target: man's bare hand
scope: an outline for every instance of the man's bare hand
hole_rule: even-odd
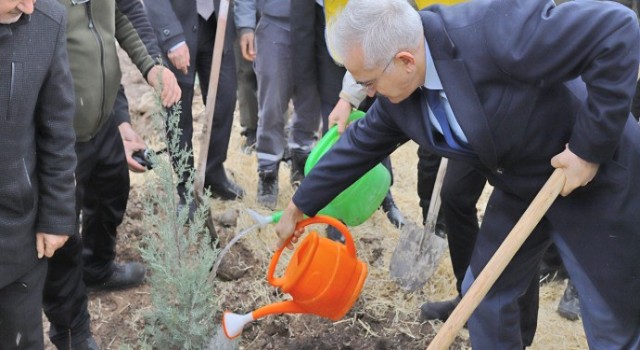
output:
[[[297,223],[303,219],[304,215],[297,207],[293,202],[290,202],[286,209],[284,211],[279,221],[276,226],[276,232],[279,238],[278,247],[282,247],[290,236],[294,235],[291,241],[287,246],[289,249],[293,249],[293,243],[296,243],[299,237],[304,233],[304,229],[297,230],[296,227]]]
[[[241,34],[239,42],[242,54],[244,59],[250,61],[254,61],[256,56],[254,45],[254,31],[249,31]]]
[[[555,168],[562,168],[566,177],[566,181],[563,189],[560,194],[563,196],[567,196],[574,190],[579,187],[585,186],[595,177],[600,165],[586,161],[578,156],[569,149],[568,145],[566,145],[565,150],[551,159],[551,165]]]
[[[175,75],[167,68],[161,65],[156,65],[147,73],[147,80],[150,85],[155,88],[157,92],[159,92],[164,107],[170,107],[179,101],[181,96],[181,90],[177,82]]]
[[[39,260],[45,256],[49,258],[52,257],[56,250],[62,247],[65,243],[68,240],[69,236],[63,235],[58,235],[41,232],[36,233],[36,247]]]
[[[123,122],[118,126],[120,133],[124,146],[126,157],[127,162],[130,170],[134,172],[142,172],[147,171],[145,167],[141,165],[132,158],[132,154],[137,151],[146,149],[146,145],[140,136],[139,136],[128,122]]]
[[[189,48],[185,41],[167,54],[168,57],[173,66],[180,70],[184,75],[188,75],[188,70],[190,66],[190,57]]]
[[[341,134],[345,131],[348,125],[348,119],[351,113],[352,109],[351,103],[341,97],[332,111],[328,117],[328,123],[330,128],[334,125],[338,125],[338,133]]]

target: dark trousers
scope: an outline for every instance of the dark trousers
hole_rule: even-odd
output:
[[[245,60],[242,56],[238,39],[234,44],[234,49],[236,69],[237,79],[237,95],[240,123],[244,133],[251,129],[254,133],[257,129],[258,119],[257,83],[257,78],[253,69],[253,62]]]
[[[44,310],[51,324],[50,339],[60,349],[67,349],[78,344],[90,335],[90,320],[87,308],[88,300],[83,279],[83,255],[85,259],[84,277],[89,283],[98,282],[110,277],[115,252],[116,236],[116,228],[121,223],[126,207],[129,189],[129,176],[121,137],[112,117],[90,141],[77,143],[75,148],[78,161],[76,172],[76,212],[78,217],[82,209],[82,227],[81,238],[79,224],[77,231],[49,261],[49,268],[44,293]]]
[[[44,349],[42,320],[41,316],[42,310],[42,294],[47,268],[47,260],[43,259],[38,261],[29,271],[12,283],[0,289],[0,349],[7,350],[27,349],[31,350]]]
[[[237,87],[234,55],[232,45],[226,45],[222,56],[215,108],[208,152],[207,164],[205,174],[205,185],[224,183],[226,179],[223,163],[226,159],[236,100],[236,87]],[[198,45],[196,55],[196,71],[200,84],[203,102],[206,102],[208,92],[214,41],[216,32],[216,16],[212,16],[206,21],[199,16],[198,37]],[[189,168],[193,169],[194,163],[192,152],[193,121],[192,110],[192,104],[194,93],[194,82],[188,83],[179,81],[179,85],[182,91],[182,101],[179,125],[182,131],[180,139],[180,148],[192,153],[188,161]],[[184,183],[188,178],[188,172],[184,172],[181,176],[181,182],[178,186],[179,192],[184,190]]]
[[[441,211],[447,230],[447,237],[453,270],[456,280],[457,292],[461,292],[462,283],[472,255],[479,228],[476,204],[483,191],[487,179],[478,171],[465,163],[454,160],[449,160],[446,173],[441,191]]]
[[[317,56],[316,54],[318,77],[318,90],[320,94],[322,123],[322,131],[324,135],[328,128],[328,117],[331,112],[339,100],[339,94],[342,88],[342,81],[346,72],[345,68],[337,65],[330,55],[326,45],[325,36],[326,23],[324,11],[320,5],[316,4],[315,18],[315,41]]]

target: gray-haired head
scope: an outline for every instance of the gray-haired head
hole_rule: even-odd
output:
[[[411,2],[406,0],[349,0],[347,4],[327,25],[327,46],[332,56],[337,63],[344,65],[344,60],[350,51],[360,46],[363,51],[365,68],[369,69],[379,66],[385,66],[394,55],[402,50],[411,51],[420,45],[420,41],[424,40],[421,19]]]

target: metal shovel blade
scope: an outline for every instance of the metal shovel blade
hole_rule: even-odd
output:
[[[447,246],[446,240],[436,235],[432,232],[425,232],[425,228],[410,222],[402,227],[398,244],[392,255],[390,266],[390,275],[404,291],[413,291],[422,288],[433,274],[437,268]]]

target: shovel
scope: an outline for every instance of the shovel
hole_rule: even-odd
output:
[[[392,256],[390,266],[390,275],[403,290],[412,291],[422,288],[436,270],[447,246],[446,240],[436,235],[435,230],[440,204],[440,193],[447,166],[447,158],[442,158],[436,178],[426,220],[425,227],[420,227],[414,223],[408,223],[403,226],[400,237]]]
[[[457,334],[511,260],[553,203],[563,188],[566,179],[562,169],[556,169],[510,232],[471,286],[428,347],[427,350],[437,350],[448,349]]]
[[[208,93],[206,98],[205,115],[205,122],[203,126],[202,136],[195,182],[195,198],[198,206],[203,205],[207,199],[204,195],[204,182],[207,159],[214,113],[223,52],[224,48],[225,38],[229,8],[229,0],[221,0],[219,5],[215,40],[214,44],[210,78],[208,84]],[[210,212],[206,218],[206,225],[212,237],[213,242],[217,239],[217,235]]]

